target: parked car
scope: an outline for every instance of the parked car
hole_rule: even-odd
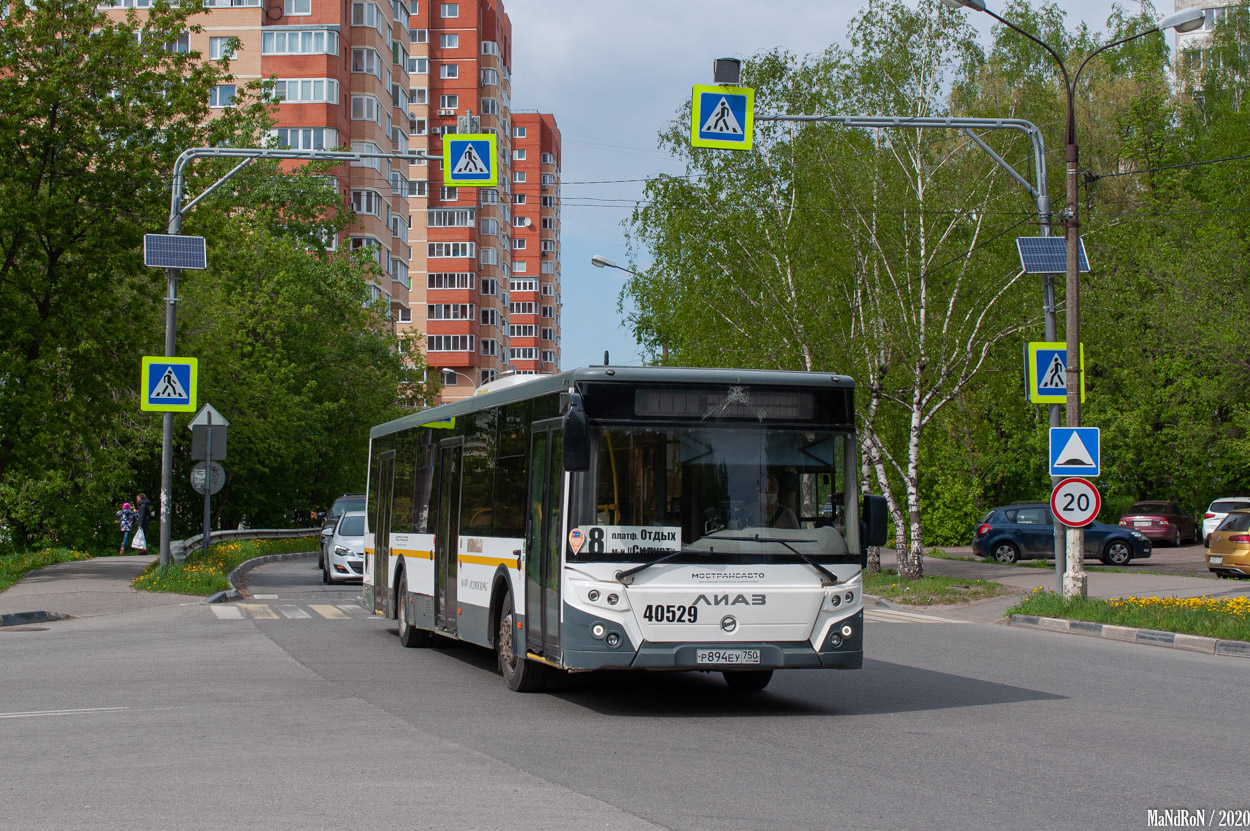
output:
[[[1209,542],[1208,569],[1222,577],[1250,578],[1250,509],[1234,509],[1229,513],[1212,534]]]
[[[1204,514],[1202,525],[1202,538],[1205,545],[1209,545],[1211,535],[1229,513],[1234,510],[1250,508],[1250,497],[1229,497],[1214,500]]]
[[[990,510],[976,527],[972,544],[973,553],[977,556],[1003,563],[1012,563],[1024,559],[1052,558],[1054,550],[1054,519],[1049,503],[1019,503]],[[1109,565],[1123,565],[1134,559],[1149,558],[1152,552],[1152,545],[1146,535],[1136,530],[1094,521],[1084,527],[1085,558],[1097,558]]]
[[[365,515],[363,511],[348,511],[341,516],[334,527],[322,570],[324,583],[342,582],[362,579],[364,568],[364,539]]]
[[[1119,520],[1119,526],[1135,528],[1153,541],[1166,542],[1174,546],[1179,546],[1183,540],[1193,542],[1198,541],[1198,529],[1194,517],[1183,513],[1175,501],[1142,501],[1134,503]]]
[[[345,494],[335,500],[325,517],[319,537],[319,555],[317,567],[321,569],[325,569],[325,555],[329,549],[330,539],[333,534],[335,526],[341,516],[348,511],[361,511],[365,509],[366,498],[365,494]]]

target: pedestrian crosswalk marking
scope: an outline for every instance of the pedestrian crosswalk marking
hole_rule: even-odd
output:
[[[242,619],[243,615],[243,611],[240,607],[220,604],[216,604],[211,607],[218,619]]]
[[[310,608],[325,618],[330,619],[346,619],[347,616],[341,610],[334,606],[326,605],[311,605]]]
[[[310,617],[309,613],[297,606],[288,605],[279,607],[278,611],[287,619],[306,619]]]
[[[278,619],[279,617],[268,605],[262,604],[238,604],[247,614],[248,616],[254,619]]]
[[[966,621],[892,609],[874,608],[876,609],[866,609],[864,613],[866,620],[873,620],[885,622],[935,624],[958,623],[966,623]]]
[[[305,620],[309,619],[342,620],[372,618],[371,614],[362,607],[351,604],[308,604],[304,606],[293,604],[274,605],[251,603],[215,604],[210,607],[219,620],[238,620],[243,619],[266,620]]]

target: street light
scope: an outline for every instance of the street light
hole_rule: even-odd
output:
[[[1062,216],[1065,226],[1066,256],[1066,423],[1068,427],[1080,426],[1080,374],[1082,370],[1080,355],[1078,255],[1079,251],[1078,190],[1078,146],[1076,140],[1074,101],[1076,84],[1083,69],[1094,56],[1106,50],[1143,36],[1168,29],[1183,33],[1195,30],[1203,25],[1205,14],[1200,8],[1187,9],[1165,16],[1153,28],[1127,36],[1098,48],[1085,57],[1074,75],[1070,76],[1063,60],[1051,46],[987,8],[984,0],[940,0],[943,4],[953,9],[966,8],[985,13],[1003,25],[1041,46],[1056,62],[1063,76],[1066,95],[1066,206]],[[1065,597],[1086,596],[1086,574],[1083,567],[1083,530],[1069,528],[1067,534],[1067,570],[1064,575],[1063,592]]]
[[[622,271],[642,279],[644,276],[630,269],[621,266],[605,256],[596,254],[591,257],[590,263],[598,268],[610,268]],[[667,358],[667,345],[661,342],[661,361]]]

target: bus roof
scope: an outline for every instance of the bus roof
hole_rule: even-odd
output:
[[[571,386],[585,381],[632,383],[771,385],[780,386],[855,388],[851,377],[827,373],[774,370],[633,366],[592,366],[573,369],[557,374],[524,376],[532,379],[408,415],[372,428],[369,437],[374,438],[409,428],[447,420],[484,409],[566,390]]]

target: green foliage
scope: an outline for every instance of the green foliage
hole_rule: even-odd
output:
[[[237,539],[211,544],[206,556],[201,550],[192,551],[182,563],[174,562],[162,566],[158,559],[151,564],[130,584],[138,590],[205,596],[231,589],[228,576],[235,568],[251,559],[267,555],[306,552],[316,547],[317,542],[315,536],[285,539]]]
[[[894,570],[884,570],[875,574],[863,574],[864,592],[897,603],[912,605],[952,604],[980,600],[1005,594],[1011,590],[997,583],[986,581],[928,575],[918,580],[903,578]]]
[[[118,504],[142,491],[159,502],[161,418],[139,410],[137,385],[141,356],[164,354],[165,274],[141,265],[142,235],[167,228],[173,160],[185,149],[204,145],[256,146],[272,124],[262,83],[243,86],[233,107],[208,113],[209,89],[231,79],[227,64],[164,48],[190,30],[202,3],[155,4],[143,15],[111,20],[90,0],[57,3],[16,4],[0,29],[0,332],[0,522],[18,548],[41,541],[91,549],[114,537]],[[179,286],[177,354],[200,358],[200,400],[212,401],[231,421],[229,488],[219,503],[219,520],[231,525],[244,514],[285,526],[295,512],[362,484],[367,426],[403,411],[396,394],[402,374],[388,324],[369,300],[370,264],[320,250],[317,241],[352,220],[336,192],[316,176],[279,175],[273,166],[254,165],[189,213],[183,231],[208,237],[210,271],[186,273]],[[175,537],[198,525],[200,503],[186,482],[189,433],[181,416],[175,431]],[[236,163],[204,160],[188,168],[184,194],[200,194]],[[405,387],[420,401],[425,391],[418,385]]]
[[[1128,598],[1105,600],[1078,597],[1069,599],[1038,589],[1029,595],[1019,604],[1007,610],[1008,615],[1019,614],[1075,620],[1241,641],[1250,641],[1250,601],[1244,597],[1226,599],[1205,597],[1193,598]]]

